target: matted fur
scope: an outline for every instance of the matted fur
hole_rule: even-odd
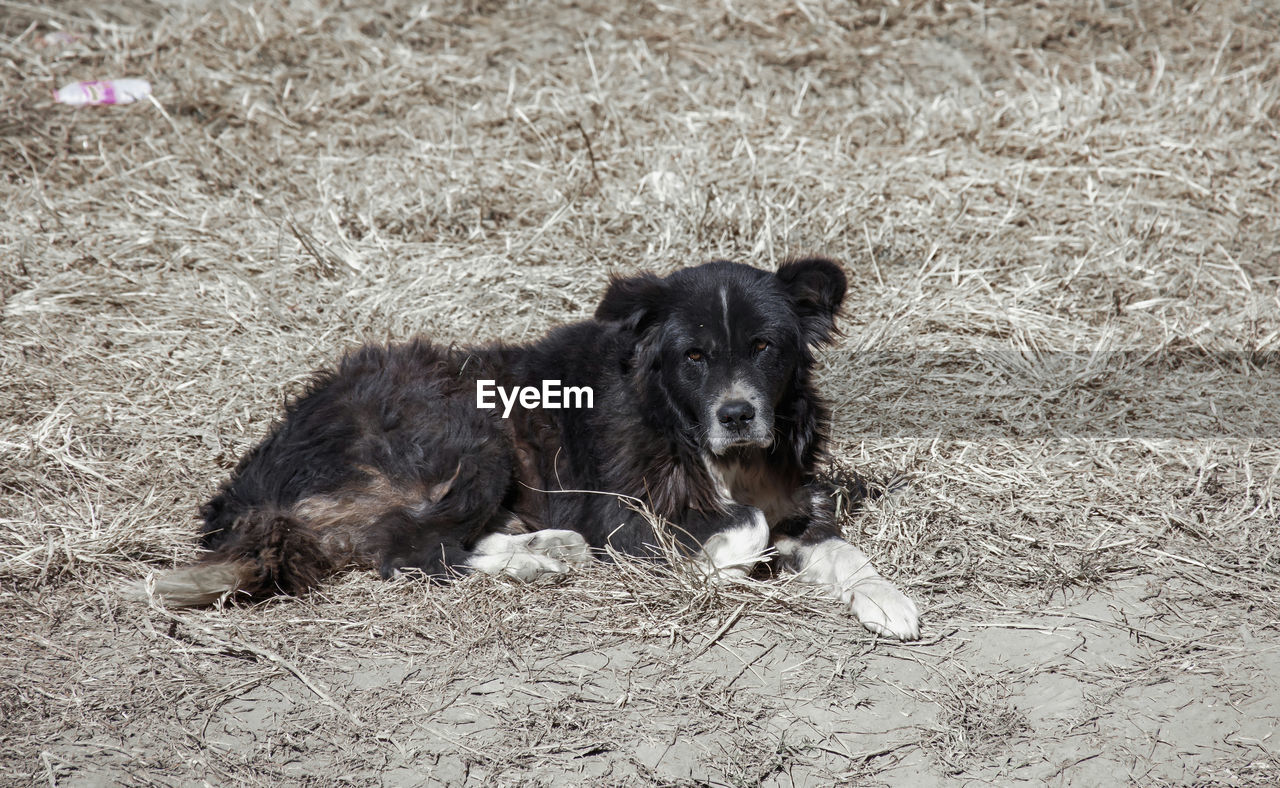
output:
[[[556,528],[578,531],[591,546],[656,558],[662,554],[653,524],[626,501],[638,499],[675,526],[686,548],[696,550],[718,534],[750,521],[755,507],[789,535],[817,542],[838,536],[833,515],[815,502],[813,471],[827,432],[827,414],[812,384],[813,349],[831,337],[846,278],[832,261],[813,258],[785,263],[775,274],[737,263],[715,262],[660,277],[649,275],[614,279],[591,320],[562,327],[532,345],[447,349],[420,338],[389,346],[366,346],[348,355],[334,370],[319,372],[265,440],[246,455],[219,493],[203,509],[202,545],[210,551],[197,565],[159,578],[155,590],[176,604],[203,604],[227,594],[248,598],[300,593],[345,565],[377,568],[384,577],[409,569],[433,576],[468,570],[478,542],[486,535]],[[485,378],[507,389],[552,380],[593,389],[595,407],[574,409],[515,408],[508,419],[476,405],[476,385]]]

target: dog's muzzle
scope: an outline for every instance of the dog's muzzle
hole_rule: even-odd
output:
[[[772,413],[759,407],[747,398],[724,398],[714,409],[709,430],[709,447],[714,454],[721,454],[732,448],[745,447],[756,447],[767,448],[772,442]]]

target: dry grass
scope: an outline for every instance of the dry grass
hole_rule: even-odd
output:
[[[415,783],[419,781],[769,784],[963,779],[1268,785],[1276,781],[1277,656],[1280,275],[1280,11],[1266,2],[1108,4],[741,2],[702,5],[503,2],[243,5],[0,2],[0,606],[0,782]],[[843,340],[824,356],[823,385],[836,407],[836,464],[875,482],[908,479],[849,519],[850,533],[927,608],[925,645],[907,650],[876,643],[824,603],[782,584],[717,590],[639,567],[592,568],[561,583],[528,588],[477,578],[447,589],[348,577],[309,598],[250,609],[172,614],[121,603],[110,585],[190,556],[195,509],[312,370],[358,342],[426,332],[445,340],[521,339],[589,313],[609,274],[732,256],[764,265],[813,251],[844,259],[852,284]],[[155,103],[75,110],[50,103],[49,90],[73,79],[141,75],[156,85]]]

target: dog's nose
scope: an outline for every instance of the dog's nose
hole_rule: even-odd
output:
[[[731,400],[721,405],[717,412],[717,417],[720,423],[727,427],[743,427],[755,417],[755,408],[745,400]]]

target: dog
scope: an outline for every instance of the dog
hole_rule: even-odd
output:
[[[916,605],[874,569],[865,554],[841,537],[831,488],[814,477],[829,429],[829,415],[813,381],[816,349],[830,342],[848,281],[839,266],[826,258],[786,261],[774,273],[724,260],[686,268],[662,277],[650,274],[613,278],[592,319],[554,329],[534,344],[455,348],[419,339],[387,346],[369,345],[348,354],[334,369],[319,372],[262,442],[246,454],[217,494],[202,509],[202,560],[156,578],[151,591],[173,605],[205,605],[227,597],[249,599],[300,594],[346,566],[374,568],[387,578],[412,571],[434,577],[477,571],[527,580],[563,572],[608,551],[661,560],[674,542],[714,581],[745,577],[763,560],[834,593],[870,631],[908,641],[920,637]]]

